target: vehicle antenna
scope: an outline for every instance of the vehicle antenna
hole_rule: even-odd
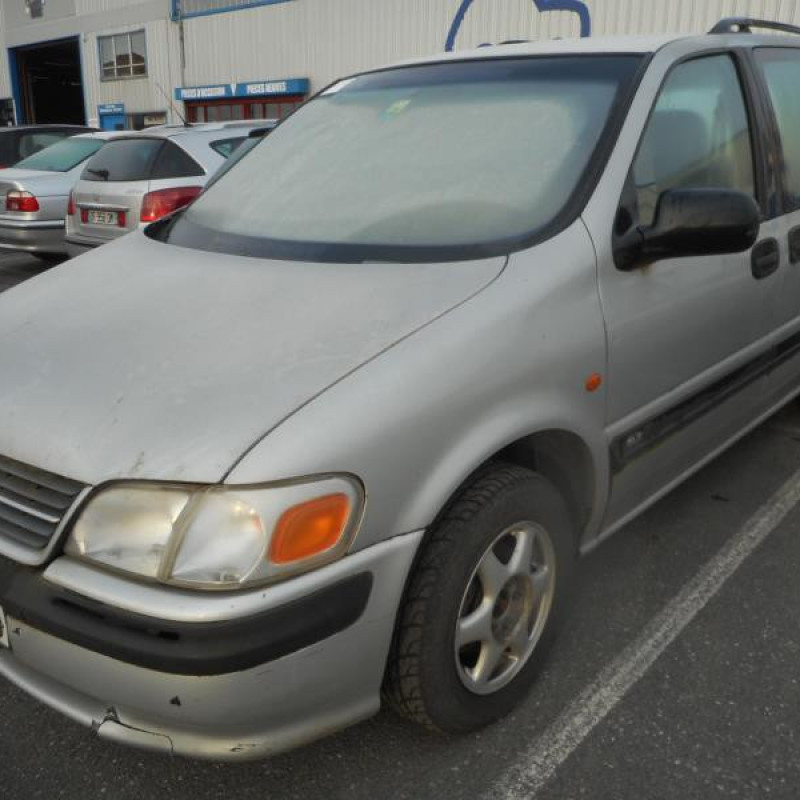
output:
[[[178,109],[173,100],[166,92],[159,82],[157,80],[155,83],[156,86],[165,98],[170,104],[173,110],[178,117],[181,121],[184,126],[188,128],[190,125],[185,118]]]

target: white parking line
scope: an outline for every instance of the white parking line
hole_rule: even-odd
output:
[[[743,526],[659,614],[646,627],[636,640],[622,651],[566,709],[556,721],[537,738],[516,764],[501,779],[487,797],[509,800],[528,800],[544,787],[570,755],[646,673],[659,657],[715,595],[742,564],[800,501],[800,470],[798,470],[783,485]]]

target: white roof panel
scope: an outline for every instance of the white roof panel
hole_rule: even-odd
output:
[[[490,58],[500,55],[505,56],[590,54],[637,53],[651,53],[674,41],[691,37],[684,35],[642,36],[591,37],[570,39],[558,39],[489,46],[470,50],[459,50],[427,57],[401,61],[393,66],[432,63],[451,60]]]

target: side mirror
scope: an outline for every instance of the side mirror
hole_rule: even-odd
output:
[[[663,192],[658,199],[653,226],[639,226],[616,238],[614,245],[615,263],[620,270],[629,271],[662,259],[746,252],[756,243],[760,225],[760,210],[753,198],[744,192],[724,189],[675,189]]]

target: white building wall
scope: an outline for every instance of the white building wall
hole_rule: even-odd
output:
[[[190,18],[185,21],[186,71],[181,73],[178,25],[169,19],[170,0],[48,0],[44,18],[33,21],[20,12],[24,0],[0,0],[0,43],[4,51],[0,63],[0,98],[11,95],[7,49],[78,34],[81,39],[87,113],[94,118],[99,103],[123,102],[129,112],[170,110],[171,105],[159,90],[157,84],[172,98],[175,87],[288,78],[309,78],[313,92],[342,75],[410,57],[441,53],[463,0],[295,0],[243,10]],[[800,0],[583,0],[591,15],[593,35],[706,31],[723,16],[746,15],[776,19],[800,25]],[[466,49],[482,43],[521,38],[530,39],[574,36],[580,33],[579,16],[570,12],[537,10],[552,0],[473,0],[455,37],[455,49]],[[97,36],[142,28],[147,32],[148,78],[109,82],[100,81]]]
[[[309,77],[314,91],[339,75],[421,53],[440,51],[457,4],[449,0],[291,0],[289,2],[186,20],[187,80],[190,85],[289,77]]]
[[[170,0],[48,0],[43,18],[33,19],[21,12],[24,0],[0,0],[0,43],[4,47],[0,61],[0,97],[9,97],[12,92],[8,72],[8,49],[77,35],[80,40],[85,102],[87,118],[96,123],[98,103],[124,103],[127,113],[167,111],[169,120],[173,120],[170,99],[173,87],[179,84],[177,27],[169,18]],[[145,29],[148,66],[148,74],[145,78],[111,81],[101,81],[98,47],[98,36]]]
[[[722,18],[733,16],[750,16],[758,18],[777,20],[800,25],[800,2],[796,0],[612,0],[585,0],[592,12],[595,35],[674,32],[679,33],[701,33],[707,31]]]
[[[232,12],[186,19],[187,86],[290,77],[309,77],[314,91],[341,75],[410,57],[429,55],[442,51],[462,0],[289,0],[283,3]],[[704,32],[723,16],[748,15],[800,24],[800,0],[584,0],[591,14],[593,35],[680,32]],[[455,49],[466,49],[485,42],[577,36],[580,32],[579,16],[565,11],[540,12],[532,0],[473,0],[456,37]]]
[[[152,0],[74,0],[75,4],[75,11],[77,16],[99,13],[110,11],[118,11],[138,5],[141,6],[149,6],[153,5]],[[168,6],[168,0],[156,0],[159,7],[159,13],[163,10],[166,17]]]
[[[24,0],[0,0],[4,13],[3,36],[7,47],[23,46],[101,30],[112,27],[155,20],[166,20],[169,15],[169,0],[48,0],[42,18],[32,18],[24,13]]]
[[[177,35],[177,26],[165,19],[139,24],[122,25],[82,35],[82,44],[85,100],[89,117],[96,118],[98,104],[123,103],[127,113],[167,111],[169,120],[173,121],[172,104],[173,87],[180,83]],[[147,77],[116,80],[101,80],[98,37],[145,29],[147,68]]]
[[[10,80],[8,56],[5,41],[5,32],[6,28],[4,16],[4,9],[2,4],[0,4],[0,98],[6,98],[11,97],[12,92]]]

